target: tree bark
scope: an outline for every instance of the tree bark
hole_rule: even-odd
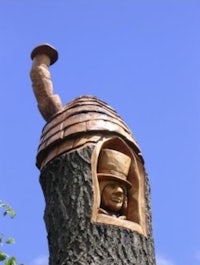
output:
[[[91,156],[95,145],[91,145],[68,153],[63,154],[55,158],[45,166],[41,172],[40,181],[43,191],[46,203],[46,207],[44,217],[48,236],[49,254],[50,252],[49,265],[129,265],[155,265],[155,260],[154,245],[151,227],[151,216],[150,195],[148,178],[146,175],[145,185],[146,213],[148,229],[148,236],[146,237],[138,233],[128,229],[116,226],[91,222],[91,216],[93,200],[93,187],[91,171]]]

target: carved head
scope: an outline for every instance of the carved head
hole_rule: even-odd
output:
[[[108,213],[113,214],[120,215],[125,211],[127,204],[127,190],[131,188],[131,183],[127,180],[127,176],[130,168],[131,160],[128,156],[118,151],[110,149],[102,149],[99,156],[97,173],[98,177],[101,196],[101,203],[100,207],[107,211]]]
[[[127,206],[127,194],[126,187],[123,186],[120,182],[114,181],[100,181],[99,186],[100,184],[101,196],[101,203],[100,207],[108,212],[108,213],[113,214],[119,215],[126,210]]]

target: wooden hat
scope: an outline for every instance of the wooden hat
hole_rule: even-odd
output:
[[[123,153],[120,152],[115,150],[109,149],[102,149],[99,156],[98,162],[97,175],[99,180],[112,180],[120,182],[128,188],[129,188],[133,185],[127,180],[127,176],[129,172],[131,162],[131,158]]]

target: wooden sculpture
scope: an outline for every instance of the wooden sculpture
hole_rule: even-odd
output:
[[[148,177],[145,171],[143,158],[139,146],[128,127],[112,107],[98,98],[91,96],[84,96],[76,98],[63,107],[59,96],[53,94],[53,88],[48,67],[57,60],[58,54],[52,46],[45,44],[35,48],[31,55],[33,63],[30,75],[33,83],[33,88],[41,114],[47,122],[43,129],[37,153],[36,164],[41,171],[40,180],[46,203],[45,214],[44,216],[48,235],[49,253],[50,251],[49,265],[80,264],[84,265],[115,264],[155,265],[155,258],[152,232],[150,198]]]
[[[99,183],[100,195],[101,202],[100,203],[99,213],[104,215],[111,216],[125,220],[127,214],[128,192],[132,185],[128,180],[127,182],[127,177],[129,170],[131,162],[131,158],[120,152],[110,149],[103,149],[100,154],[98,164],[97,174]]]

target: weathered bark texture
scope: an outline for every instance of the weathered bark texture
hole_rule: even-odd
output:
[[[139,265],[155,265],[155,258],[151,226],[151,210],[149,196],[149,187],[148,178],[146,178],[146,185],[145,189],[146,201],[147,224],[149,229],[148,238],[136,232],[120,227],[109,225],[93,223],[90,221],[93,201],[93,188],[91,172],[91,157],[94,146],[92,145],[72,152],[63,154],[55,158],[44,167],[41,173],[40,179],[46,202],[45,217],[44,215],[48,235],[49,253],[50,251],[49,265],[68,265],[72,264],[81,265],[126,265],[130,264]]]

